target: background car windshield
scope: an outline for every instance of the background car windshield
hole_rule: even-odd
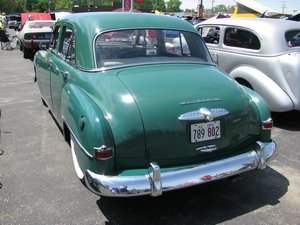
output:
[[[106,67],[123,66],[133,64],[158,63],[169,62],[178,62],[211,63],[209,55],[204,44],[199,35],[189,32],[174,30],[144,29],[139,29],[137,30],[124,30],[108,32],[99,35],[96,40],[95,49],[97,64],[98,68]]]
[[[54,22],[32,22],[27,26],[31,29],[42,28],[47,28],[52,27],[54,26]]]

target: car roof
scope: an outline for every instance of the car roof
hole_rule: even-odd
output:
[[[300,24],[299,22],[282,19],[259,18],[258,18],[224,18],[220,19],[209,19],[198,24],[196,26],[207,24],[224,25],[230,25],[234,26],[247,27],[258,32],[262,32],[270,29],[275,31],[282,32],[283,30],[300,29]]]
[[[200,23],[196,25],[207,24],[230,25],[240,26],[252,28],[255,30],[254,28],[258,29],[257,25],[274,26],[275,24],[277,29],[286,29],[290,27],[299,28],[300,28],[300,23],[295,21],[282,19],[261,18],[223,18],[221,19],[210,19],[206,20],[201,23]]]
[[[151,27],[155,28],[172,29],[179,29],[194,31],[193,27],[187,22],[176,17],[159,15],[147,13],[135,13],[113,12],[90,12],[88,13],[76,13],[67,15],[59,21],[64,22],[74,23],[73,24],[88,32],[91,30],[93,31],[102,32],[107,30],[116,29],[141,28],[147,28]]]
[[[189,23],[176,17],[159,15],[147,13],[102,12],[89,12],[87,13],[76,13],[67,15],[57,22],[57,25],[70,24],[74,29],[76,34],[76,38],[81,42],[76,42],[76,46],[79,50],[80,54],[77,59],[77,65],[84,68],[93,68],[96,66],[92,63],[95,61],[90,58],[93,54],[93,41],[96,36],[100,33],[107,31],[125,29],[153,28],[154,29],[172,29],[190,31],[198,34],[197,30]]]

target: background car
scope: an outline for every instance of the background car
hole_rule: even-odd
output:
[[[118,13],[81,13],[69,15],[58,21],[55,26],[53,39],[49,49],[36,52],[34,60],[34,70],[43,101],[49,108],[63,132],[65,138],[70,144],[75,170],[78,177],[90,190],[99,195],[120,197],[144,195],[158,196],[164,192],[183,188],[236,175],[254,169],[264,169],[276,151],[276,144],[271,138],[272,119],[265,101],[256,93],[247,88],[243,88],[227,75],[216,68],[200,35],[192,25],[177,18],[152,14]],[[177,38],[176,52],[170,51],[166,44],[173,42],[169,33],[176,34],[172,38]],[[183,52],[187,46],[188,52]]]
[[[23,26],[22,29],[18,32],[17,37],[19,42],[20,48],[23,52],[24,58],[28,58],[32,57],[34,53],[38,50],[39,50],[39,46],[41,42],[46,44],[48,45],[50,41],[51,35],[53,30],[52,29],[55,23],[55,21],[45,20],[35,20],[31,21],[27,21]]]
[[[218,67],[229,74],[240,83],[252,89],[265,98],[271,111],[280,112],[294,110],[300,110],[300,43],[299,39],[300,33],[300,23],[293,21],[277,19],[247,18],[228,18],[226,19],[210,19],[196,25],[195,26],[199,31],[205,41],[214,60]],[[214,35],[214,30],[218,30],[218,36]]]
[[[10,29],[15,29],[16,25],[21,21],[21,16],[18,14],[11,14],[6,16],[7,23],[7,27]]]

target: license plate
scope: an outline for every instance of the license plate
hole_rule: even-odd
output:
[[[191,124],[191,128],[190,130],[191,132],[191,143],[195,143],[204,141],[217,139],[221,138],[221,132],[220,121],[211,121],[213,122]]]

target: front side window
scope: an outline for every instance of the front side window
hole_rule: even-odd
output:
[[[199,30],[199,32],[202,37],[206,43],[214,44],[218,44],[219,43],[220,35],[220,28],[216,26],[209,26],[205,27],[201,27]]]
[[[98,68],[106,67],[123,66],[132,64],[153,63],[186,61],[191,62],[202,62],[211,63],[209,55],[200,36],[194,33],[182,31],[174,30],[146,29],[137,29],[135,30],[122,30],[103,33],[96,38],[95,49],[96,61]]]
[[[226,28],[225,33],[224,44],[228,46],[243,48],[254,50],[257,50],[261,48],[260,42],[257,36],[253,33],[249,31],[243,29],[235,28]]]
[[[285,36],[287,45],[290,47],[296,47],[300,46],[300,30],[292,30],[294,31],[290,31],[286,32]]]
[[[65,58],[74,63],[75,61],[75,36],[73,30],[67,27],[64,27],[61,37],[61,40],[59,49],[59,53],[62,54]]]

